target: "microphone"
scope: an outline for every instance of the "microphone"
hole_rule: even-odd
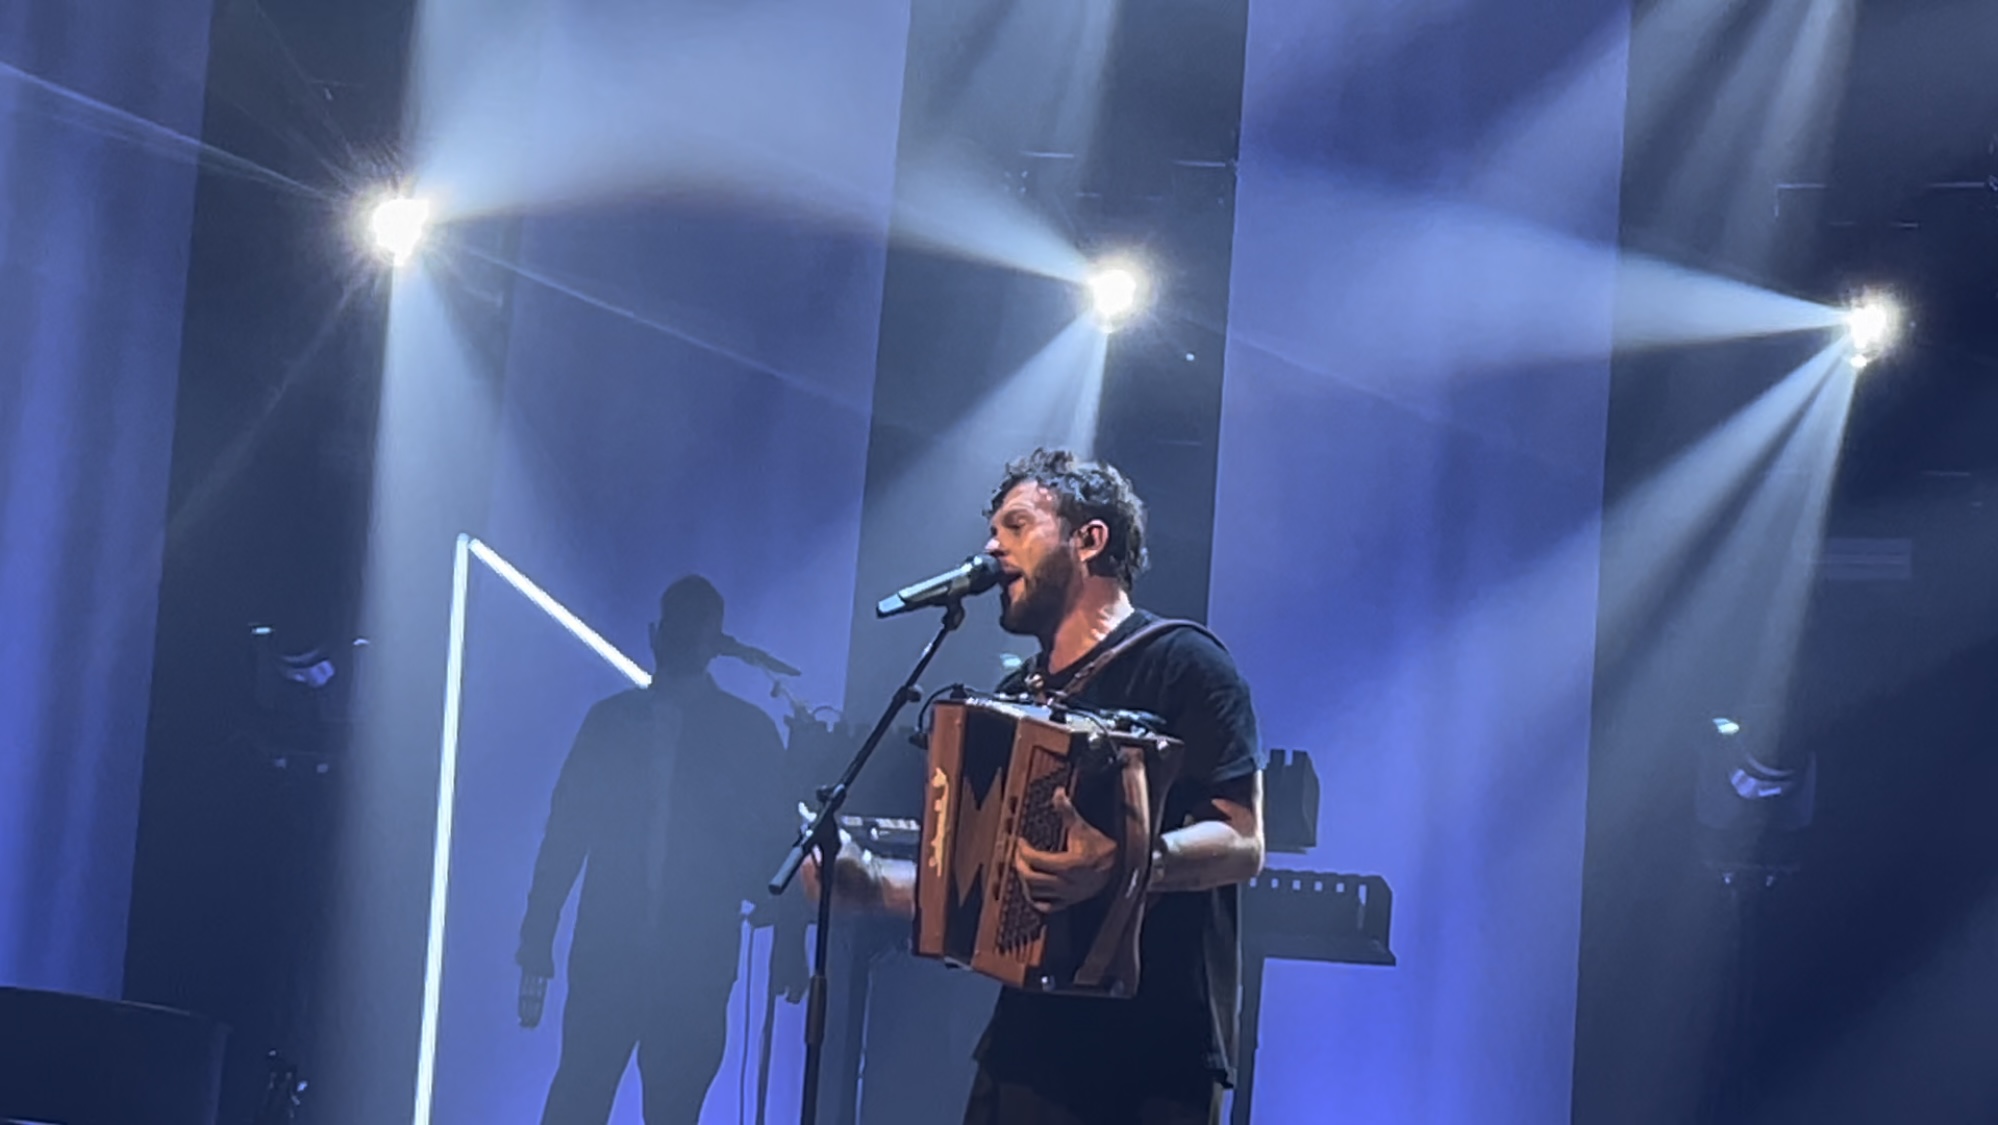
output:
[[[731,636],[725,635],[720,638],[718,655],[735,659],[779,676],[801,676],[801,670],[778,659],[766,651],[742,642]]]
[[[1002,566],[992,556],[981,553],[973,556],[956,568],[902,589],[879,602],[876,609],[877,617],[884,618],[926,607],[947,605],[964,597],[982,593],[996,585],[1002,573]]]

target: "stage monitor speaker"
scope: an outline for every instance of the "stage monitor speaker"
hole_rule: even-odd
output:
[[[214,1021],[174,1009],[62,993],[0,987],[0,1123],[8,1120],[65,1125],[217,1125],[227,1029]]]

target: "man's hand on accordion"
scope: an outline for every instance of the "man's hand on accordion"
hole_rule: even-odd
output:
[[[1021,840],[1017,846],[1014,867],[1035,907],[1046,914],[1096,897],[1107,888],[1115,876],[1118,848],[1116,842],[1082,818],[1063,789],[1054,792],[1052,802],[1065,827],[1066,845],[1061,851],[1042,851]]]

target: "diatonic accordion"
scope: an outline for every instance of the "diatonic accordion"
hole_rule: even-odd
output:
[[[1156,719],[1127,712],[1100,713],[1001,696],[974,695],[962,690],[932,706],[927,733],[928,779],[918,856],[913,952],[1032,991],[1128,998],[1139,985],[1139,944],[1153,844],[1160,834],[1163,798],[1180,770],[1184,750],[1178,741],[1156,731]],[[1117,868],[1108,889],[1092,899],[1045,915],[1036,909],[1013,865],[1020,842],[1054,852],[1066,847],[1067,830],[1051,799],[1056,789],[1065,789],[1080,816],[1118,843]]]

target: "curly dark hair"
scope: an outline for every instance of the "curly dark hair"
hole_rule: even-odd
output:
[[[1105,550],[1090,563],[1092,575],[1116,577],[1128,591],[1149,564],[1145,545],[1146,507],[1126,475],[1108,463],[1081,459],[1069,450],[1038,448],[1030,454],[1007,463],[1003,480],[993,493],[985,513],[989,520],[1013,489],[1029,481],[1045,488],[1056,498],[1058,516],[1071,530],[1098,519],[1109,528]]]

